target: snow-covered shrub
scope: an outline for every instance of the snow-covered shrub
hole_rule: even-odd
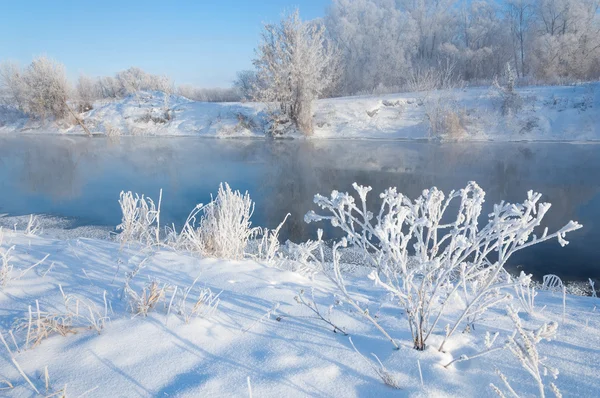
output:
[[[430,138],[443,138],[453,140],[460,139],[465,133],[465,124],[467,119],[466,112],[460,109],[457,103],[453,98],[446,96],[440,96],[433,98],[429,98],[424,101],[425,109],[425,113],[429,127],[428,132]]]
[[[27,88],[23,79],[23,73],[17,64],[9,62],[4,62],[0,64],[0,100],[4,99],[9,105],[14,107],[20,111],[26,111],[26,104]]]
[[[67,103],[70,89],[63,65],[46,57],[42,56],[35,59],[27,68],[23,69],[12,63],[4,63],[0,65],[0,98],[5,97],[9,105],[13,106],[23,112],[41,119],[51,116],[57,119],[62,119],[70,112]]]
[[[247,192],[242,194],[238,191],[233,191],[227,183],[220,184],[217,196],[207,205],[197,205],[188,217],[179,238],[179,244],[192,251],[196,251],[208,256],[230,259],[243,259],[248,240],[255,235],[257,230],[251,227],[250,219],[254,209],[254,203]]]
[[[535,297],[537,296],[537,292],[535,290],[535,286],[532,282],[531,278],[532,274],[526,275],[522,270],[514,288],[515,293],[521,305],[521,308],[530,315],[535,314]]]
[[[500,108],[503,116],[512,116],[519,113],[523,106],[523,98],[515,91],[516,80],[516,76],[509,63],[506,63],[505,78],[506,82],[504,86],[500,84],[497,79],[494,80],[493,87],[497,94],[500,96],[501,100]]]
[[[159,239],[160,217],[160,207],[162,195],[162,189],[157,207],[151,198],[140,196],[131,192],[121,192],[119,202],[122,212],[122,222],[115,228],[121,232],[117,237],[122,244],[130,242],[137,242],[148,245],[156,244],[160,243]]]
[[[29,217],[24,233],[28,236],[34,236],[40,231],[41,227],[40,221],[39,221],[38,217],[32,214]]]
[[[77,97],[78,107],[79,112],[86,112],[93,109],[93,102],[101,98],[100,88],[97,81],[85,75],[80,75],[75,88]]]
[[[8,246],[4,246],[4,233],[0,227],[0,285],[5,287],[11,278],[11,274],[13,269],[12,258],[12,253],[16,247],[14,245]]]
[[[69,113],[67,102],[70,89],[63,65],[46,57],[42,56],[35,59],[23,73],[23,78],[26,88],[26,112],[39,118],[44,119],[48,116],[52,116],[58,120],[64,117]]]
[[[376,215],[367,210],[367,195],[371,188],[353,184],[361,202],[357,202],[350,194],[333,191],[330,198],[318,195],[314,198],[315,203],[330,214],[320,215],[311,211],[304,217],[307,222],[329,220],[333,226],[341,229],[347,235],[334,245],[334,269],[331,278],[351,305],[353,300],[346,288],[339,266],[337,247],[350,245],[362,250],[366,263],[374,269],[368,277],[395,297],[396,302],[406,313],[415,348],[422,351],[443,315],[447,316],[447,304],[457,297],[462,298],[464,305],[447,327],[439,350],[443,350],[446,341],[465,322],[507,298],[501,289],[514,286],[514,282],[506,278],[505,264],[514,253],[535,244],[556,238],[563,247],[568,243],[564,238],[566,234],[582,226],[572,221],[555,233],[548,234],[547,227],[540,237],[534,234],[550,207],[550,203],[539,203],[542,194],[529,191],[523,204],[500,203],[494,206],[484,225],[479,225],[485,193],[475,182],[471,182],[463,189],[451,192],[447,197],[435,187],[424,191],[417,199],[411,200],[392,187],[381,194],[382,204]],[[456,219],[449,219],[446,211],[452,204],[458,207]]]
[[[449,58],[438,61],[436,66],[416,65],[410,70],[406,83],[406,87],[409,92],[416,92],[438,90],[455,88],[460,86],[464,83],[456,76],[456,61]]]
[[[541,357],[538,351],[537,345],[543,340],[549,341],[555,337],[558,326],[556,322],[546,323],[537,329],[532,331],[524,328],[516,310],[509,306],[508,309],[508,314],[515,327],[515,333],[508,339],[507,346],[510,351],[519,362],[521,366],[535,381],[538,388],[539,397],[544,398],[546,394],[546,389],[549,388],[557,398],[561,398],[562,394],[552,381],[546,387],[545,379],[548,374],[555,380],[558,376],[558,370],[546,364],[546,358]],[[505,387],[513,396],[519,396],[511,385],[507,377],[503,375],[500,371],[497,371],[502,380]],[[497,393],[501,394],[501,390],[492,384],[492,386]]]
[[[188,85],[182,85],[177,87],[177,94],[191,100],[203,102],[239,102],[242,98],[238,90],[234,88],[201,88]]]
[[[115,99],[120,98],[123,94],[121,91],[121,87],[119,82],[116,78],[109,76],[99,77],[97,84],[98,84],[98,88],[100,92],[101,98],[110,99]]]
[[[285,222],[290,215],[290,213],[288,213],[282,222],[275,229],[271,229],[258,227],[256,230],[256,234],[259,238],[256,253],[256,257],[261,260],[263,260],[268,264],[273,262],[279,252],[280,246],[279,237],[279,233]]]

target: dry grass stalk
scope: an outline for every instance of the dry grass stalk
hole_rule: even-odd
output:
[[[395,375],[388,371],[376,355],[372,354],[377,361],[377,365],[367,359],[364,355],[361,354],[355,346],[350,336],[349,338],[350,343],[353,348],[360,356],[374,371],[384,384],[389,386],[395,389],[403,389],[398,379]]]
[[[143,287],[141,294],[136,293],[126,282],[125,290],[131,302],[129,303],[131,311],[136,315],[134,316],[140,315],[146,317],[148,314],[160,301],[165,299],[167,287],[169,286],[165,284],[161,287],[157,281],[152,281]]]
[[[214,314],[220,302],[219,296],[222,293],[214,294],[210,288],[200,288],[198,291],[197,299],[192,302],[194,303],[190,309],[187,305],[188,298],[194,287],[198,279],[197,277],[192,284],[186,289],[182,290],[181,296],[177,305],[177,311],[182,317],[186,323],[189,323],[193,317],[197,317],[208,318]]]

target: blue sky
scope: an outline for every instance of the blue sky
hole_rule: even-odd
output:
[[[3,1],[0,16],[0,60],[14,60],[23,65],[29,63],[34,56],[44,54],[64,63],[70,78],[75,79],[81,72],[93,76],[113,74],[130,66],[138,66],[151,73],[170,75],[178,84],[188,83],[204,87],[224,87],[230,85],[237,71],[250,68],[254,50],[259,41],[259,34],[263,22],[276,22],[284,11],[298,6],[304,20],[323,16],[330,0],[258,0],[136,1],[126,0],[30,1]]]

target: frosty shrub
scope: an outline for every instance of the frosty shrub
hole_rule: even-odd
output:
[[[130,242],[137,242],[148,245],[159,244],[160,212],[160,207],[162,195],[162,189],[160,195],[159,202],[157,207],[152,199],[129,192],[121,192],[119,202],[122,212],[122,222],[116,228],[120,232],[119,239],[122,244]]]
[[[25,83],[22,77],[22,72],[17,64],[9,62],[4,62],[0,64],[0,100],[4,98],[5,102],[21,111],[25,111],[26,95],[27,95]]]
[[[269,264],[274,262],[279,252],[280,246],[279,237],[279,233],[285,222],[290,215],[290,213],[288,213],[276,229],[271,229],[258,227],[256,230],[257,243],[256,256],[259,260],[262,260]]]
[[[333,191],[329,198],[319,195],[314,198],[315,203],[329,214],[323,215],[310,212],[304,217],[307,222],[326,220],[345,233],[345,237],[334,245],[333,280],[347,301],[352,301],[351,293],[346,290],[336,251],[338,247],[350,245],[361,250],[367,263],[374,269],[368,277],[394,296],[394,301],[406,312],[415,350],[423,350],[443,315],[448,322],[439,351],[443,350],[446,341],[460,326],[473,321],[490,307],[510,297],[502,291],[515,285],[503,267],[514,253],[535,244],[556,238],[561,245],[566,245],[565,234],[582,226],[572,221],[555,233],[549,234],[547,228],[538,236],[534,234],[550,207],[550,203],[540,203],[541,194],[529,191],[523,204],[500,203],[493,206],[493,210],[487,217],[487,224],[479,225],[485,193],[475,182],[471,182],[463,189],[451,192],[447,196],[435,187],[426,190],[414,201],[391,188],[381,193],[382,204],[376,215],[367,210],[367,195],[371,188],[353,184],[359,198],[359,203],[350,194]],[[465,305],[452,319],[448,319],[447,304],[458,297]],[[455,218],[446,213],[452,204],[457,209]]]
[[[93,102],[101,98],[101,92],[99,84],[94,79],[84,75],[80,75],[77,82],[76,87],[76,96],[78,104],[78,110],[81,112],[86,112],[93,109]]]
[[[57,62],[43,56],[35,59],[23,73],[23,78],[26,88],[26,112],[42,119],[51,116],[60,119],[66,116],[68,112],[67,100],[70,88],[66,76],[64,66]]]
[[[254,209],[254,203],[247,192],[242,194],[238,191],[233,191],[226,182],[220,185],[217,197],[206,205],[197,205],[188,217],[179,239],[181,244],[188,250],[200,252],[204,255],[228,259],[243,259],[248,240],[255,235],[256,229],[252,228],[250,219]]]
[[[461,86],[464,83],[456,76],[456,61],[447,57],[443,60],[439,60],[436,66],[416,65],[411,69],[406,82],[406,88],[411,92],[416,92],[449,89]]]
[[[465,133],[466,112],[460,109],[456,100],[447,96],[440,96],[435,98],[430,98],[425,101],[425,108],[426,116],[429,126],[429,138],[444,138],[454,140],[460,139]]]
[[[520,112],[523,106],[523,98],[515,91],[516,78],[515,74],[510,65],[510,63],[506,63],[505,78],[506,82],[503,87],[496,78],[494,81],[494,87],[501,97],[501,104],[500,106],[502,115],[507,116],[511,116]]]
[[[12,259],[12,254],[15,248],[15,245],[8,245],[4,246],[4,233],[0,227],[0,286],[5,287],[10,280],[13,268]]]
[[[545,383],[545,378],[549,375],[555,380],[558,376],[558,370],[546,364],[546,358],[540,356],[537,346],[541,341],[545,340],[549,341],[555,337],[558,326],[556,322],[545,323],[536,330],[526,330],[523,326],[516,310],[509,306],[508,309],[508,314],[515,327],[515,331],[506,344],[508,349],[519,362],[524,371],[530,375],[535,381],[538,388],[539,397],[544,398],[546,395],[546,390],[550,389],[555,397],[561,398],[562,394],[553,382]],[[498,370],[496,372],[501,379],[506,389],[510,392],[512,396],[519,396],[511,385],[507,377]],[[492,387],[499,396],[504,396],[501,389],[492,384]]]

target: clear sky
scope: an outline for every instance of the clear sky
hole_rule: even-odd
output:
[[[150,73],[169,75],[178,84],[192,84],[204,87],[225,87],[230,85],[237,71],[250,68],[263,22],[277,22],[283,11],[299,7],[303,19],[310,19],[323,16],[330,0],[211,0],[181,1],[85,0],[69,1],[51,0],[19,1],[1,1],[0,14],[0,60],[14,60],[23,65],[29,63],[34,56],[44,54],[65,64],[69,77],[74,80],[81,72],[92,76],[111,75],[130,66],[138,66]]]

